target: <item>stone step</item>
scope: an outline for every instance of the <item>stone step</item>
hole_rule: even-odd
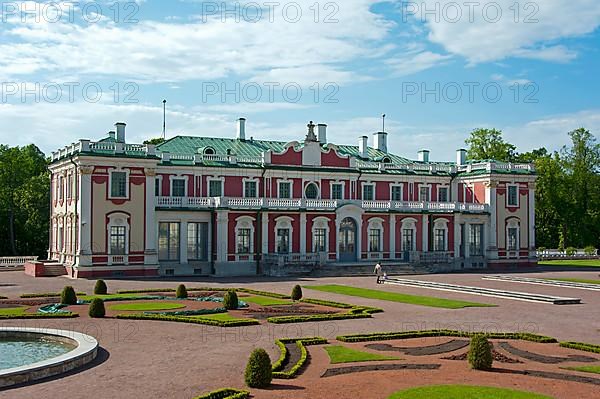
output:
[[[58,276],[67,275],[67,273],[64,265],[56,263],[44,263],[44,275],[49,277],[53,277]]]

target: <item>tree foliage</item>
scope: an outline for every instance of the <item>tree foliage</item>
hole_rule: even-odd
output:
[[[43,153],[34,144],[22,147],[10,147],[0,144],[0,221],[0,256],[34,255],[45,257],[48,246],[50,183],[47,168],[47,161]]]
[[[465,142],[468,147],[467,158],[470,160],[487,160],[491,159],[499,161],[504,161],[508,162],[514,160],[516,153],[516,148],[514,145],[504,141],[501,130],[493,129],[479,128],[472,131],[469,138]]]

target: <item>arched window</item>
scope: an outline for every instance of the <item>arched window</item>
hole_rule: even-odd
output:
[[[211,147],[207,147],[203,149],[203,154],[208,155],[214,155],[216,154],[215,150]]]
[[[368,248],[369,253],[378,253],[383,252],[383,219],[377,217],[369,219],[368,230],[369,243]]]
[[[317,185],[314,183],[310,183],[306,186],[305,191],[305,198],[310,199],[317,199],[319,195],[319,191]]]
[[[519,242],[520,240],[520,222],[518,218],[513,218],[508,220],[506,226],[506,247],[508,251],[518,251],[520,246]]]
[[[402,220],[402,251],[416,251],[416,219],[412,218],[406,218]]]
[[[313,253],[328,252],[329,250],[329,219],[325,217],[318,217],[313,220],[312,232],[313,242]]]
[[[435,219],[434,226],[434,232],[433,251],[447,251],[448,233],[448,220],[443,218]]]

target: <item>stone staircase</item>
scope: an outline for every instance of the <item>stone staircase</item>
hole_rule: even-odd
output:
[[[64,265],[60,263],[54,262],[44,262],[44,276],[47,277],[53,277],[67,275],[67,273]]]
[[[312,271],[311,276],[316,277],[328,277],[351,276],[374,276],[374,264],[368,264],[352,263],[350,264],[337,263],[333,264],[328,264],[319,268],[316,268]],[[407,263],[382,263],[383,272],[390,276],[408,275],[415,274],[428,273],[427,268],[409,264]]]

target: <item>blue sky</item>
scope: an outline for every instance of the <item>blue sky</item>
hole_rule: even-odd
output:
[[[160,135],[162,127],[162,100],[167,98],[167,137],[179,134],[234,137],[237,117],[248,118],[248,134],[258,139],[295,140],[303,138],[308,120],[328,124],[328,141],[353,145],[359,136],[380,130],[381,114],[385,112],[390,151],[412,158],[420,148],[430,148],[432,160],[450,160],[473,128],[497,127],[523,152],[542,145],[555,150],[568,142],[567,131],[584,126],[598,136],[600,129],[600,31],[600,3],[593,0],[518,2],[513,0],[476,3],[471,9],[463,2],[346,0],[337,2],[293,1],[252,1],[224,2],[138,0],[133,2],[100,1],[61,2],[59,11],[52,2],[2,2],[0,30],[0,142],[16,146],[34,142],[46,153],[80,138],[100,139],[117,120],[128,123],[128,141],[135,142]]]

